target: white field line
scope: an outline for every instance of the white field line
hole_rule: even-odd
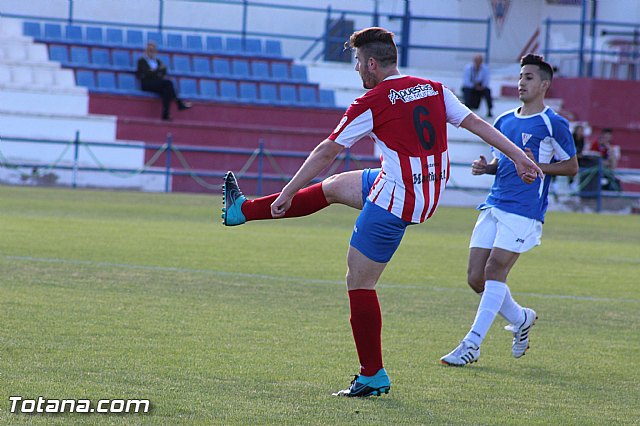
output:
[[[7,260],[33,262],[102,267],[165,272],[188,273],[196,273],[215,276],[223,276],[278,281],[288,281],[305,284],[318,284],[345,285],[344,281],[310,279],[301,277],[254,274],[203,269],[170,267],[104,262],[70,259],[48,258],[41,258],[25,256],[12,256],[4,255],[3,258]],[[602,302],[623,302],[640,303],[640,299],[630,298],[609,298],[585,296],[533,293],[512,292],[513,294],[547,299],[562,299],[579,301]],[[412,284],[380,283],[377,287],[386,288],[413,289],[422,289],[434,291],[455,292],[468,292],[469,290],[465,285],[460,288],[446,288]]]

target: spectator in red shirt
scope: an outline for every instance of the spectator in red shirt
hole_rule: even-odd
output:
[[[620,155],[620,151],[619,146],[612,145],[612,128],[603,128],[598,138],[592,142],[590,149],[594,154],[598,155],[602,158],[604,170],[604,177],[607,181],[603,183],[602,189],[618,191],[620,190],[620,181],[616,178],[614,174]]]

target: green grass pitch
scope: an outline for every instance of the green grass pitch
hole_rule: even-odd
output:
[[[531,335],[531,350],[519,361],[510,357],[511,334],[503,330],[504,321],[498,317],[483,345],[480,362],[460,369],[441,366],[438,358],[454,348],[472,323],[479,298],[465,284],[468,239],[477,215],[472,208],[440,208],[430,222],[410,228],[382,278],[378,288],[383,314],[383,355],[393,383],[390,395],[367,399],[339,399],[330,394],[348,385],[358,365],[348,320],[348,301],[343,281],[346,270],[346,251],[356,212],[337,205],[309,218],[257,222],[230,229],[219,224],[220,196],[0,187],[0,424],[239,424],[336,425],[340,424],[569,425],[638,424],[640,404],[640,218],[632,216],[548,213],[542,245],[521,257],[508,282],[517,301],[538,311],[540,318]],[[64,399],[150,399],[153,407],[149,414],[10,414],[11,395]]]

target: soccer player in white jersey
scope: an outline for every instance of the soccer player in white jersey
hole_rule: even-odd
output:
[[[381,340],[382,318],[375,286],[386,265],[398,247],[407,226],[425,221],[434,213],[449,176],[449,167],[446,122],[466,128],[503,152],[513,160],[519,177],[525,182],[532,183],[543,172],[525,153],[487,123],[475,115],[439,82],[400,74],[397,65],[397,49],[391,32],[381,28],[369,28],[353,33],[347,45],[355,51],[356,67],[365,88],[371,90],[353,102],[332,134],[314,149],[291,180],[280,193],[251,202],[243,196],[232,173],[227,174],[223,188],[224,197],[223,222],[228,226],[242,224],[247,220],[266,219],[266,207],[269,206],[269,219],[309,214],[330,202],[340,202],[362,209],[354,227],[347,258],[347,286],[351,312],[350,320],[361,370],[349,387],[334,394],[340,396],[361,397],[388,393],[391,382],[383,365]],[[382,151],[382,168],[375,174],[371,170],[344,173],[326,198],[322,184],[304,187],[332,162],[340,152],[368,135]],[[362,201],[360,193],[366,189],[367,199]]]
[[[555,175],[574,176],[578,170],[575,146],[568,122],[544,104],[544,97],[552,81],[553,69],[540,55],[528,54],[522,58],[518,90],[521,106],[498,117],[494,126],[535,160],[547,177],[537,179],[531,186],[523,184],[511,162],[499,151],[489,164],[482,156],[471,165],[473,175],[495,174],[495,181],[485,202],[478,207],[480,213],[471,237],[468,270],[468,282],[471,288],[482,295],[473,325],[458,347],[441,358],[442,363],[454,366],[462,366],[477,361],[480,355],[480,346],[497,314],[501,314],[510,324],[505,328],[513,332],[512,355],[516,358],[522,357],[529,346],[529,333],[537,318],[537,314],[533,309],[521,307],[513,298],[507,285],[507,275],[521,254],[540,244],[551,176]]]

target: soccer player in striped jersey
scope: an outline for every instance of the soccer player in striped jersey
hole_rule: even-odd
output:
[[[540,244],[543,223],[547,207],[550,177],[555,175],[574,176],[578,170],[575,145],[567,121],[544,104],[544,97],[552,81],[553,69],[541,56],[530,54],[522,57],[518,91],[522,104],[519,108],[499,115],[494,126],[535,160],[547,177],[538,178],[531,186],[522,183],[512,162],[499,152],[494,152],[494,158],[489,164],[482,156],[471,165],[473,175],[495,174],[495,180],[486,201],[479,206],[480,213],[471,237],[468,267],[468,282],[471,288],[482,295],[473,325],[458,347],[440,359],[443,364],[461,366],[477,361],[480,355],[480,346],[497,314],[501,314],[510,324],[505,328],[513,333],[512,354],[516,359],[524,355],[529,346],[529,333],[537,318],[537,314],[533,309],[521,307],[512,297],[507,282],[507,276],[521,254]]]
[[[247,214],[251,219],[288,217],[309,214],[334,201],[362,209],[354,227],[347,257],[347,284],[351,315],[350,320],[361,369],[349,387],[334,394],[339,396],[360,397],[388,393],[391,382],[383,366],[381,340],[382,318],[375,285],[398,246],[408,225],[424,222],[434,214],[449,176],[449,163],[446,128],[446,122],[468,129],[512,159],[519,178],[531,184],[542,171],[525,153],[491,126],[469,110],[442,83],[411,76],[401,75],[397,67],[397,49],[391,32],[375,27],[354,32],[347,45],[355,51],[356,69],[368,92],[353,102],[332,134],[315,148],[281,193],[250,202],[242,195],[231,172],[225,177],[223,221],[227,226],[245,223]],[[304,188],[337,157],[338,153],[368,135],[382,151],[382,168],[378,171],[356,171],[339,175],[325,187],[334,198],[325,197],[322,183]],[[368,194],[362,201],[361,191]]]

